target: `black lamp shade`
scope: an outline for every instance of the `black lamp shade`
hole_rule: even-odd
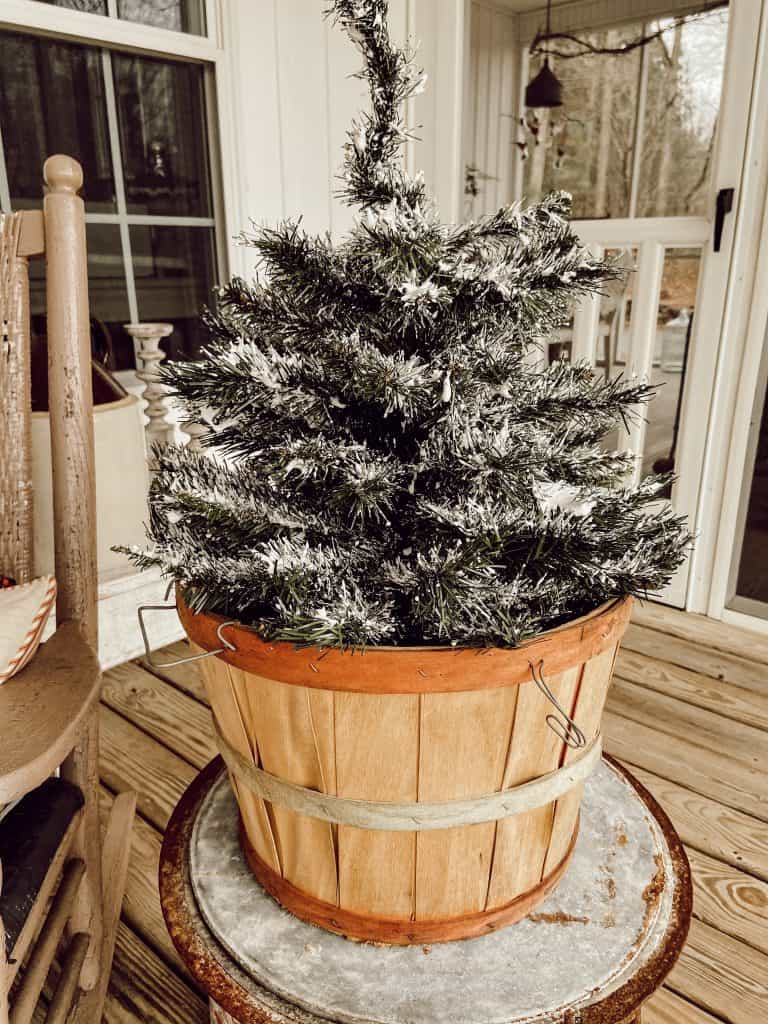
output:
[[[562,85],[549,66],[549,62],[546,58],[543,66],[527,86],[525,96],[525,105],[529,108],[553,108],[562,106]]]

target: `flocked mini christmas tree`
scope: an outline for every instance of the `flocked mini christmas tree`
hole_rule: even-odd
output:
[[[139,565],[157,565],[182,585],[188,604],[251,624],[265,637],[319,645],[434,643],[514,645],[533,634],[593,609],[610,597],[656,591],[670,579],[691,540],[683,523],[657,501],[667,479],[650,478],[634,489],[624,485],[635,456],[602,448],[601,437],[652,398],[653,388],[635,380],[604,381],[587,367],[559,361],[543,369],[533,357],[544,339],[568,321],[573,301],[598,289],[615,271],[581,246],[568,224],[569,198],[559,193],[528,209],[515,206],[459,227],[442,225],[421,177],[410,177],[403,168],[403,103],[425,85],[408,54],[389,41],[386,0],[335,0],[330,9],[361,52],[373,106],[351,128],[345,155],[342,197],[360,210],[354,228],[341,243],[308,235],[296,221],[258,230],[243,240],[258,251],[263,271],[258,284],[235,280],[219,292],[216,311],[205,314],[211,340],[201,362],[168,364],[161,374],[191,419],[207,426],[202,454],[180,446],[157,449],[151,496],[150,549],[131,554]]]

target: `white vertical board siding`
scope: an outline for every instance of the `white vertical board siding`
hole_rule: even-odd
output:
[[[461,217],[463,201],[463,134],[465,51],[467,24],[465,0],[408,0],[410,32],[421,45],[418,54],[419,62],[429,75],[426,91],[415,101],[415,114],[420,140],[415,147],[415,167],[424,171],[427,185],[435,195],[444,220],[455,220]]]
[[[328,157],[328,180],[331,197],[330,216],[330,229],[335,238],[340,238],[351,226],[356,212],[337,197],[342,184],[340,179],[344,155],[343,151],[352,118],[364,107],[368,105],[366,83],[355,77],[361,66],[360,54],[343,32],[326,22],[327,95],[329,132],[327,141]]]
[[[232,229],[247,228],[250,220],[271,225],[283,218],[300,218],[309,232],[331,231],[337,239],[350,227],[354,212],[337,198],[347,128],[358,112],[368,106],[366,84],[353,76],[361,66],[360,55],[341,30],[322,19],[328,0],[229,0],[222,10],[224,47],[230,60],[234,109],[232,115],[238,193],[231,205]],[[409,147],[408,164],[411,169],[424,169],[427,184],[436,192],[445,218],[459,216],[463,185],[462,154],[464,12],[465,0],[390,0],[390,25],[395,41],[423,42],[416,58],[429,74],[428,90],[409,105],[409,123],[421,124],[419,141]],[[232,270],[251,278],[255,262],[249,249],[241,249]]]
[[[233,125],[232,141],[234,150],[233,162],[237,168],[235,179],[237,194],[229,198],[233,233],[248,228],[250,219],[260,223],[274,223],[284,216],[281,132],[276,49],[276,0],[261,0],[257,5],[251,0],[229,0],[222,14],[222,44],[229,58],[231,85],[229,92],[234,108],[231,117]],[[253,251],[241,247],[237,251],[239,258],[232,260],[231,272],[248,278],[254,275]]]
[[[276,39],[284,182],[286,216],[292,219],[302,217],[304,228],[313,233],[328,230],[331,224],[332,184],[329,172],[328,142],[330,134],[329,116],[328,46],[329,42],[328,27],[322,17],[326,5],[324,0],[279,0],[277,7],[277,28]]]
[[[466,115],[464,164],[478,168],[480,193],[476,198],[465,197],[464,214],[474,216],[490,213],[514,199],[513,174],[514,169],[513,148],[516,136],[517,96],[520,64],[516,16],[480,0],[471,0],[469,85]]]

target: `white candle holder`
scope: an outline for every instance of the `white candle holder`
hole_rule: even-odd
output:
[[[124,325],[124,329],[134,340],[137,358],[142,363],[141,368],[137,369],[137,377],[146,385],[142,397],[147,403],[144,412],[148,421],[145,426],[148,451],[154,443],[166,444],[172,439],[173,429],[166,419],[167,413],[165,388],[158,382],[158,364],[165,358],[165,354],[160,348],[160,342],[174,331],[173,325],[166,323],[132,323]]]

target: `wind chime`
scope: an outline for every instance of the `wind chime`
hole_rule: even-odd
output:
[[[523,138],[516,143],[524,161],[529,157],[531,143],[535,146],[548,143],[556,146],[555,157],[555,169],[559,168],[565,153],[564,146],[556,141],[562,134],[565,123],[564,118],[557,118],[550,114],[545,118],[539,111],[550,111],[563,106],[562,91],[562,84],[550,67],[549,54],[545,53],[543,65],[527,86],[525,94],[526,113],[520,118],[520,126],[523,130]],[[546,10],[546,26],[543,39],[551,38],[551,0],[548,0]],[[545,137],[545,127],[549,127],[548,138]]]

